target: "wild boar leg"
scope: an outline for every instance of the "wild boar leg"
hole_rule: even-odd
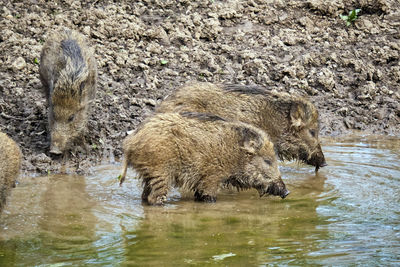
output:
[[[212,203],[216,202],[216,196],[212,196],[204,193],[205,192],[201,192],[198,190],[196,190],[194,195],[195,199],[195,201],[204,202]]]
[[[148,197],[151,191],[151,188],[148,182],[148,180],[146,180],[143,185],[143,191],[141,197],[143,202],[144,201],[148,201]]]
[[[217,184],[218,179],[213,176],[207,176],[197,187],[194,196],[196,201],[207,202],[211,203],[216,202],[216,197],[217,193],[218,183]]]
[[[146,196],[147,194],[147,202],[151,205],[161,205],[167,200],[166,196],[168,192],[168,184],[166,183],[166,179],[162,177],[156,177],[154,178],[147,178],[145,182],[145,186],[142,196]],[[148,186],[146,186],[147,183]]]

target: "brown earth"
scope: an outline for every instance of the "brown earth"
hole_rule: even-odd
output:
[[[38,72],[40,52],[44,41],[50,30],[65,26],[84,33],[95,48],[99,71],[97,99],[89,123],[89,133],[86,139],[90,147],[90,153],[77,151],[69,156],[67,171],[87,173],[92,165],[112,161],[122,155],[121,144],[128,131],[134,129],[143,118],[153,110],[155,105],[177,87],[190,80],[263,85],[269,88],[307,96],[320,109],[321,135],[339,135],[355,129],[368,133],[400,135],[400,93],[398,89],[400,81],[400,3],[396,0],[268,0],[190,1],[186,0],[102,1],[47,1],[37,0],[9,1],[3,0],[0,9],[0,128],[20,144],[24,154],[23,170],[27,173],[59,172],[61,159],[52,160],[48,155],[48,142],[46,130],[47,116],[45,97],[42,93]],[[356,8],[362,9],[356,22],[349,26],[338,16]]]

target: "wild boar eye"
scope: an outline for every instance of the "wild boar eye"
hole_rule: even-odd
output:
[[[263,161],[268,165],[272,165],[272,162],[270,160],[266,159]]]
[[[68,122],[72,122],[74,119],[75,115],[71,115],[68,119]]]

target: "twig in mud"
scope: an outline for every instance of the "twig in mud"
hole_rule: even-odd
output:
[[[23,118],[15,117],[10,115],[4,114],[6,113],[1,113],[1,116],[7,119],[22,120],[20,121],[29,119],[29,117],[27,118]]]
[[[10,115],[8,115],[2,112],[1,115],[3,117],[7,119],[10,119],[22,121],[28,120],[32,118],[32,115],[29,116],[25,118],[12,116]],[[42,120],[40,120],[32,120],[32,122],[38,122]]]

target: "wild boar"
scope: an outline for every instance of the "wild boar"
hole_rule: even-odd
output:
[[[91,104],[95,96],[97,79],[97,67],[92,48],[89,48],[83,35],[68,29],[63,29],[50,34],[42,49],[40,60],[40,78],[47,97],[48,109],[48,120],[50,136],[50,153],[55,154],[63,154],[66,150],[70,149],[72,144],[78,137],[82,137],[85,131]]]
[[[256,188],[261,196],[265,194],[277,195],[285,198],[289,193],[281,178],[273,146],[266,133],[250,125],[239,122],[230,122],[218,116],[209,114],[188,112],[179,113],[168,113],[158,114],[145,120],[136,131],[127,137],[123,142],[124,158],[120,184],[124,182],[129,163],[137,171],[143,183],[142,199],[150,204],[160,205],[164,203],[170,186],[174,186],[190,191],[194,191],[195,201],[215,202],[218,190],[223,185],[229,184],[240,189]]]
[[[316,167],[316,171],[320,167],[326,166],[326,162],[320,144],[318,136],[319,131],[318,112],[314,105],[309,101],[304,98],[290,95],[286,93],[271,92],[262,87],[238,85],[217,85],[209,83],[204,83],[197,82],[187,84],[177,89],[173,94],[169,96],[160,104],[156,110],[157,113],[189,111],[211,113],[227,119],[238,120],[250,124],[263,130],[268,133],[275,146],[278,157],[282,160],[290,160],[294,159],[299,160]]]
[[[15,186],[15,182],[18,176],[20,171],[22,158],[22,154],[18,145],[10,138],[4,133],[0,132],[0,212],[1,212],[6,202],[7,197],[11,188]]]

